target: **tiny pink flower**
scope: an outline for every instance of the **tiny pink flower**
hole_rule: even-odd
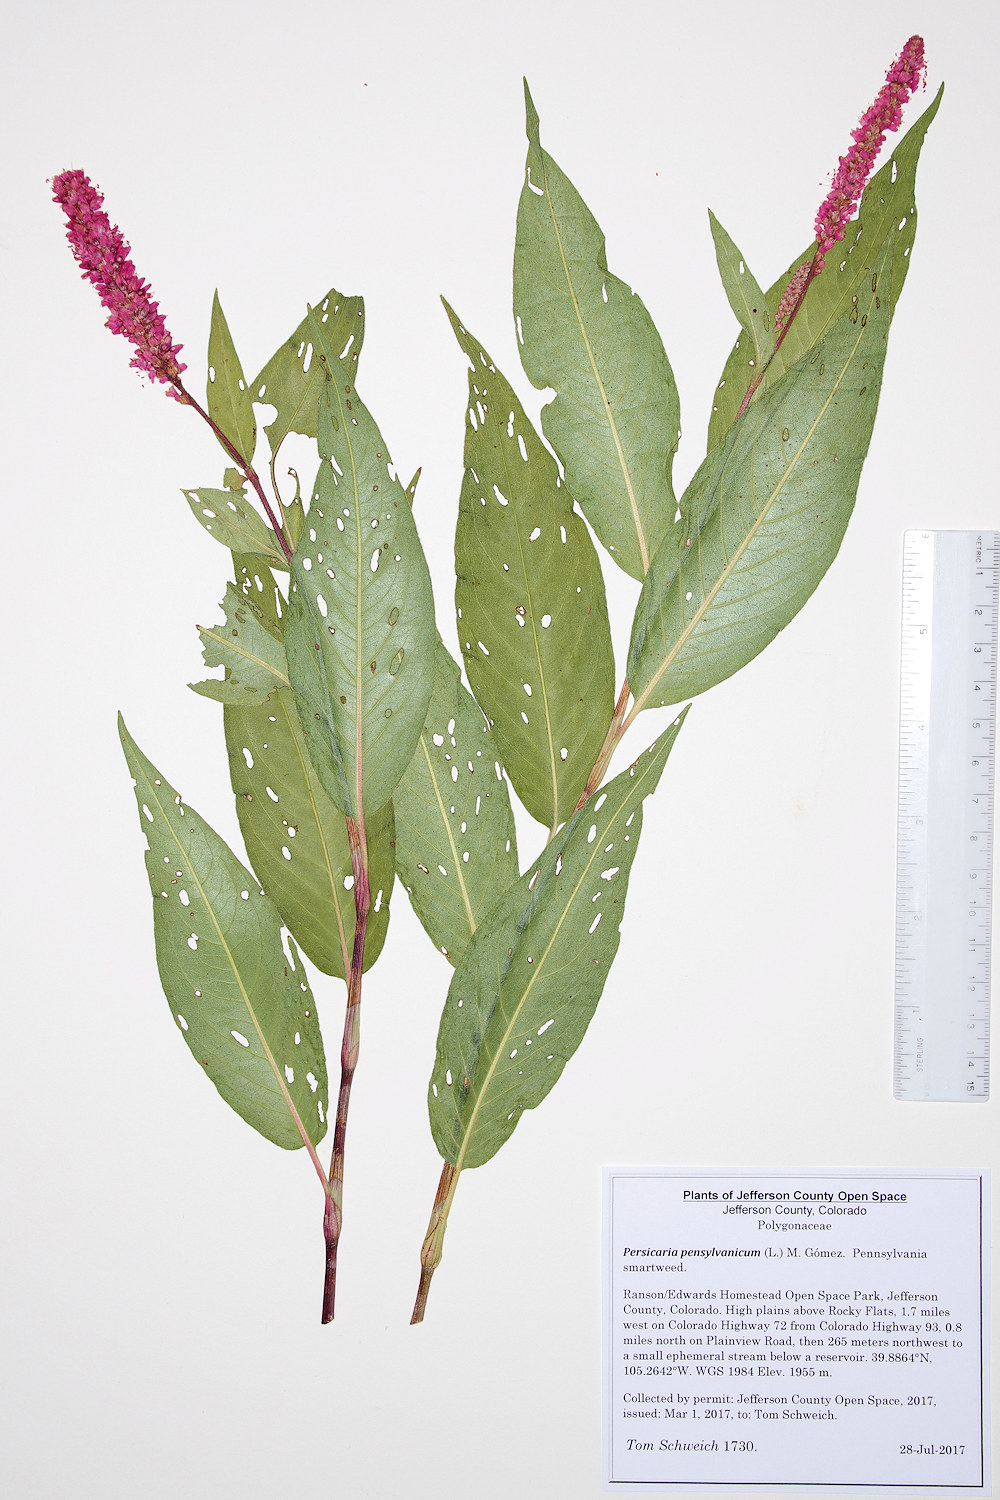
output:
[[[775,314],[775,330],[779,334],[795,310],[802,294],[811,276],[813,261],[805,261],[795,273],[785,290]]]
[[[902,108],[921,82],[925,72],[924,43],[920,36],[914,35],[908,41],[887,74],[884,85],[852,134],[854,143],[840,160],[829,193],[818,210],[815,223],[817,246],[816,271],[823,269],[825,252],[837,241],[843,239],[844,229],[857,206],[888,131],[897,131],[901,122]]]
[[[177,361],[182,346],[174,344],[156,302],[150,299],[150,285],[138,277],[131,259],[131,250],[117,226],[113,226],[103,208],[103,196],[81,170],[69,170],[53,179],[53,198],[65,211],[69,244],[85,278],[94,284],[109,315],[106,325],[112,332],[126,337],[137,349],[130,364],[152,379],[178,388],[185,365]]]

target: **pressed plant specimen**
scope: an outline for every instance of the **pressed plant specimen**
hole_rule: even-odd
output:
[[[349,1103],[358,1058],[363,974],[381,953],[397,873],[429,938],[453,966],[428,1094],[431,1129],[444,1163],[424,1247],[413,1321],[421,1321],[461,1172],[486,1163],[553,1085],[585,1033],[614,960],[645,799],[656,787],[687,710],[678,707],[741,669],[795,616],[834,559],[851,514],[876,415],[888,335],[914,243],[916,162],[940,94],[876,173],[876,156],[924,74],[923,40],[910,38],[859,125],[816,217],[814,242],[764,292],[721,223],[710,220],[722,285],[741,328],[714,396],[705,459],[680,496],[671,482],[681,414],[670,362],[642,300],[608,269],[603,233],[572,184],[541,144],[539,119],[526,88],[528,154],[514,246],[514,310],[520,359],[531,384],[554,391],[536,432],[508,381],[456,311],[444,304],[469,369],[464,464],[455,544],[457,626],[468,686],[436,627],[430,580],[411,506],[419,474],[404,486],[355,382],[365,327],[362,300],[328,291],[253,380],[246,379],[218,298],[212,309],[205,405],[188,391],[177,346],[92,182],[77,170],[54,179],[75,255],[109,311],[108,326],[134,344],[133,365],[209,423],[228,459],[220,486],[184,492],[195,518],[233,557],[219,625],[201,628],[206,664],[224,673],[193,686],[219,703],[248,868],[181,798],[121,727],[147,845],[159,972],[178,1029],[224,1099],[270,1141],[309,1153],[324,1195],[324,1322],[334,1314]],[[331,1100],[316,1007],[299,949],[318,970],[347,984],[338,1091]],[[625,671],[617,681],[599,546],[640,585]],[[283,499],[275,478],[279,450],[290,432],[315,440],[319,465],[308,498]],[[662,707],[673,715],[631,767],[606,780],[614,749],[641,712]],[[520,872],[510,790],[541,827],[541,852]],[[333,1115],[333,1151],[327,1167],[318,1152]],[[259,434],[258,407],[276,413]]]

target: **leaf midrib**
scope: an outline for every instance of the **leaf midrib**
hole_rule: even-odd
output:
[[[604,852],[603,843],[616,822],[629,806],[632,799],[631,794],[623,802],[601,835],[595,839],[593,850],[559,918],[546,948],[514,1008],[503,1036],[496,1048],[481,1087],[477,1091],[477,1097],[463,1137],[463,1142],[454,1165],[456,1173],[461,1172],[484,1099],[497,1071],[501,1058],[506,1055],[506,1048],[537,981],[543,971],[552,949],[583,883],[594,864]],[[645,771],[637,775],[630,792],[634,793],[649,772]],[[585,809],[581,809],[580,820],[582,824]]]
[[[356,542],[356,623],[355,700],[355,790],[356,804],[355,815],[364,845],[364,827],[362,789],[363,775],[362,763],[363,667],[362,637],[363,625],[363,573],[360,493],[354,444],[351,433],[351,415],[345,409],[343,394],[338,381],[333,379],[332,383],[337,392],[338,406],[351,465],[351,480],[353,492]]]
[[[301,770],[303,780],[317,831],[333,899],[346,978],[350,968],[350,958],[336,880],[331,861],[328,843],[313,790],[311,775],[311,766],[303,755],[300,734],[296,733],[297,725],[292,723],[286,698],[279,692],[278,697]]]
[[[218,643],[220,647],[239,655],[252,665],[262,668],[276,679],[276,686],[290,687],[289,678],[270,662],[252,652],[245,647],[221,634],[218,627],[199,627],[199,632],[206,641],[210,640]]]
[[[425,731],[421,731],[420,744],[423,751],[439,811],[451,851],[458,881],[466,910],[470,935],[476,932],[476,924],[463,874],[459,853],[452,834],[451,828],[440,792],[431,757],[427,748]]]
[[[514,505],[512,518],[514,522],[522,574],[528,603],[534,651],[539,677],[545,720],[553,798],[552,827],[553,832],[559,823],[559,793],[558,770],[550,707],[550,697],[542,657],[533,595],[523,542],[519,510]],[[505,481],[505,493],[512,494],[514,490],[504,438],[505,432],[491,400],[488,408],[498,440],[497,442]]]
[[[216,917],[213,906],[190,860],[188,852],[178,837],[166,808],[149,776],[141,767],[137,767],[149,789],[149,795],[159,808],[163,821],[204,904],[216,933],[217,939],[225,955],[238,986],[246,1009],[290,1114],[309,1153],[314,1154],[315,1148],[289,1092],[282,1070],[278,1066],[261,1027],[233,954]]]
[[[649,571],[649,557],[634,490],[614,416],[585,325],[575,286],[570,270],[550,190],[545,151],[535,141],[541,160],[546,200],[574,311],[605,411],[628,496],[639,545],[643,577]]]
[[[708,593],[703,593],[702,601],[689,622],[647,686],[638,697],[629,716],[630,720],[643,709],[650,695],[674,661],[708,611],[724,584],[728,582],[737,565],[764,522],[810,443],[820,422],[850,369],[866,330],[859,315],[859,332],[840,373],[802,442],[786,468],[780,480],[765,502],[752,526]],[[873,292],[868,305],[870,310],[875,296]],[[699,545],[698,563],[701,567],[701,550]],[[674,578],[680,579],[680,572]]]

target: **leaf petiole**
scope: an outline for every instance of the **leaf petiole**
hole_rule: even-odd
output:
[[[441,1260],[443,1251],[443,1240],[460,1173],[452,1164],[446,1161],[443,1166],[421,1255],[421,1271],[418,1290],[410,1322],[412,1326],[423,1321],[432,1277],[435,1269]]]

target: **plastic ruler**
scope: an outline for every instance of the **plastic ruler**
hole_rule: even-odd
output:
[[[992,531],[910,531],[904,535],[897,850],[894,1093],[897,1099],[913,1101],[982,1101],[988,1098],[994,776],[998,610],[1000,603],[1000,533]]]

